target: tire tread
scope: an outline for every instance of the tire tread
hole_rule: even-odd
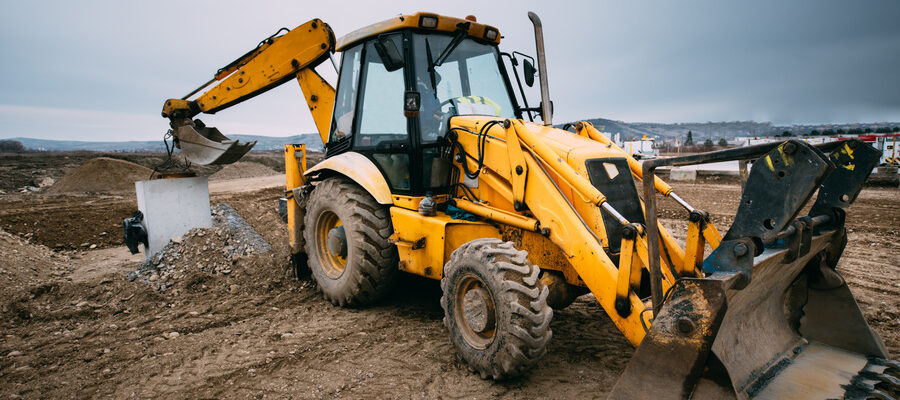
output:
[[[331,177],[317,184],[310,197],[308,210],[316,210],[320,203],[333,204],[335,208],[351,210],[350,221],[344,221],[344,225],[349,230],[348,235],[358,238],[354,243],[347,243],[360,253],[353,264],[348,264],[347,269],[356,268],[356,273],[352,274],[344,285],[333,293],[326,292],[320,282],[319,288],[326,300],[338,306],[360,307],[373,304],[385,296],[392,288],[398,272],[398,257],[396,247],[388,241],[393,230],[388,210],[376,200],[360,186],[343,177]],[[315,253],[315,216],[307,212],[304,223],[304,237],[306,244],[306,251],[310,256],[311,263]],[[314,274],[317,280],[321,278]]]
[[[499,380],[520,376],[537,363],[546,353],[546,347],[552,336],[550,325],[553,312],[546,302],[549,291],[539,279],[540,269],[527,261],[527,252],[516,249],[513,243],[491,238],[472,240],[454,251],[444,268],[444,278],[441,283],[442,290],[441,305],[444,310],[444,324],[451,332],[451,341],[459,351],[464,362],[484,379],[491,378]],[[459,334],[453,333],[456,328],[450,312],[453,295],[453,278],[455,270],[465,265],[479,265],[485,278],[493,281],[500,290],[493,295],[496,303],[508,304],[509,320],[505,321],[498,310],[498,325],[494,340],[499,346],[490,345],[485,351],[468,347]]]

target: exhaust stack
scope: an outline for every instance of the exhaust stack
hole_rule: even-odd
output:
[[[528,16],[534,26],[535,38],[538,66],[538,70],[540,75],[541,107],[542,118],[545,126],[552,126],[552,109],[550,101],[547,73],[545,51],[541,21],[537,14],[533,12],[528,12]]]

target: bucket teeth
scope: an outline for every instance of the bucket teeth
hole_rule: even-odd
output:
[[[888,371],[900,372],[900,365],[897,361],[878,357],[872,357],[863,369],[853,379],[851,384],[845,387],[846,391],[844,399],[886,399],[895,400],[894,394],[900,392],[900,378],[890,375]]]
[[[871,379],[876,379],[888,384],[894,387],[900,388],[900,379],[892,376],[885,373],[880,373],[872,371],[862,371],[859,376]]]
[[[892,369],[900,373],[900,362],[894,360],[882,358],[872,358],[870,361],[870,365],[884,366],[888,369]]]

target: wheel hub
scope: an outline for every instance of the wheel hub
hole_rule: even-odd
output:
[[[345,258],[347,254],[347,246],[346,235],[343,225],[330,229],[327,235],[327,247],[332,256]]]
[[[492,330],[495,325],[495,315],[492,302],[489,294],[485,288],[474,288],[466,293],[463,299],[463,311],[465,320],[468,326],[474,331],[478,333],[482,333]]]

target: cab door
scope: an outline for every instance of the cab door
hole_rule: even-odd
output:
[[[447,191],[451,164],[445,159],[447,146],[443,138],[445,132],[428,132],[427,137],[421,137],[421,118],[434,118],[434,110],[422,105],[423,112],[411,112],[404,109],[405,94],[423,90],[416,82],[422,80],[416,74],[411,61],[411,32],[406,31],[379,35],[344,51],[334,110],[331,136],[326,147],[326,158],[350,150],[367,156],[378,167],[394,194],[420,197],[429,191],[439,194]],[[426,95],[424,100],[435,97]]]

